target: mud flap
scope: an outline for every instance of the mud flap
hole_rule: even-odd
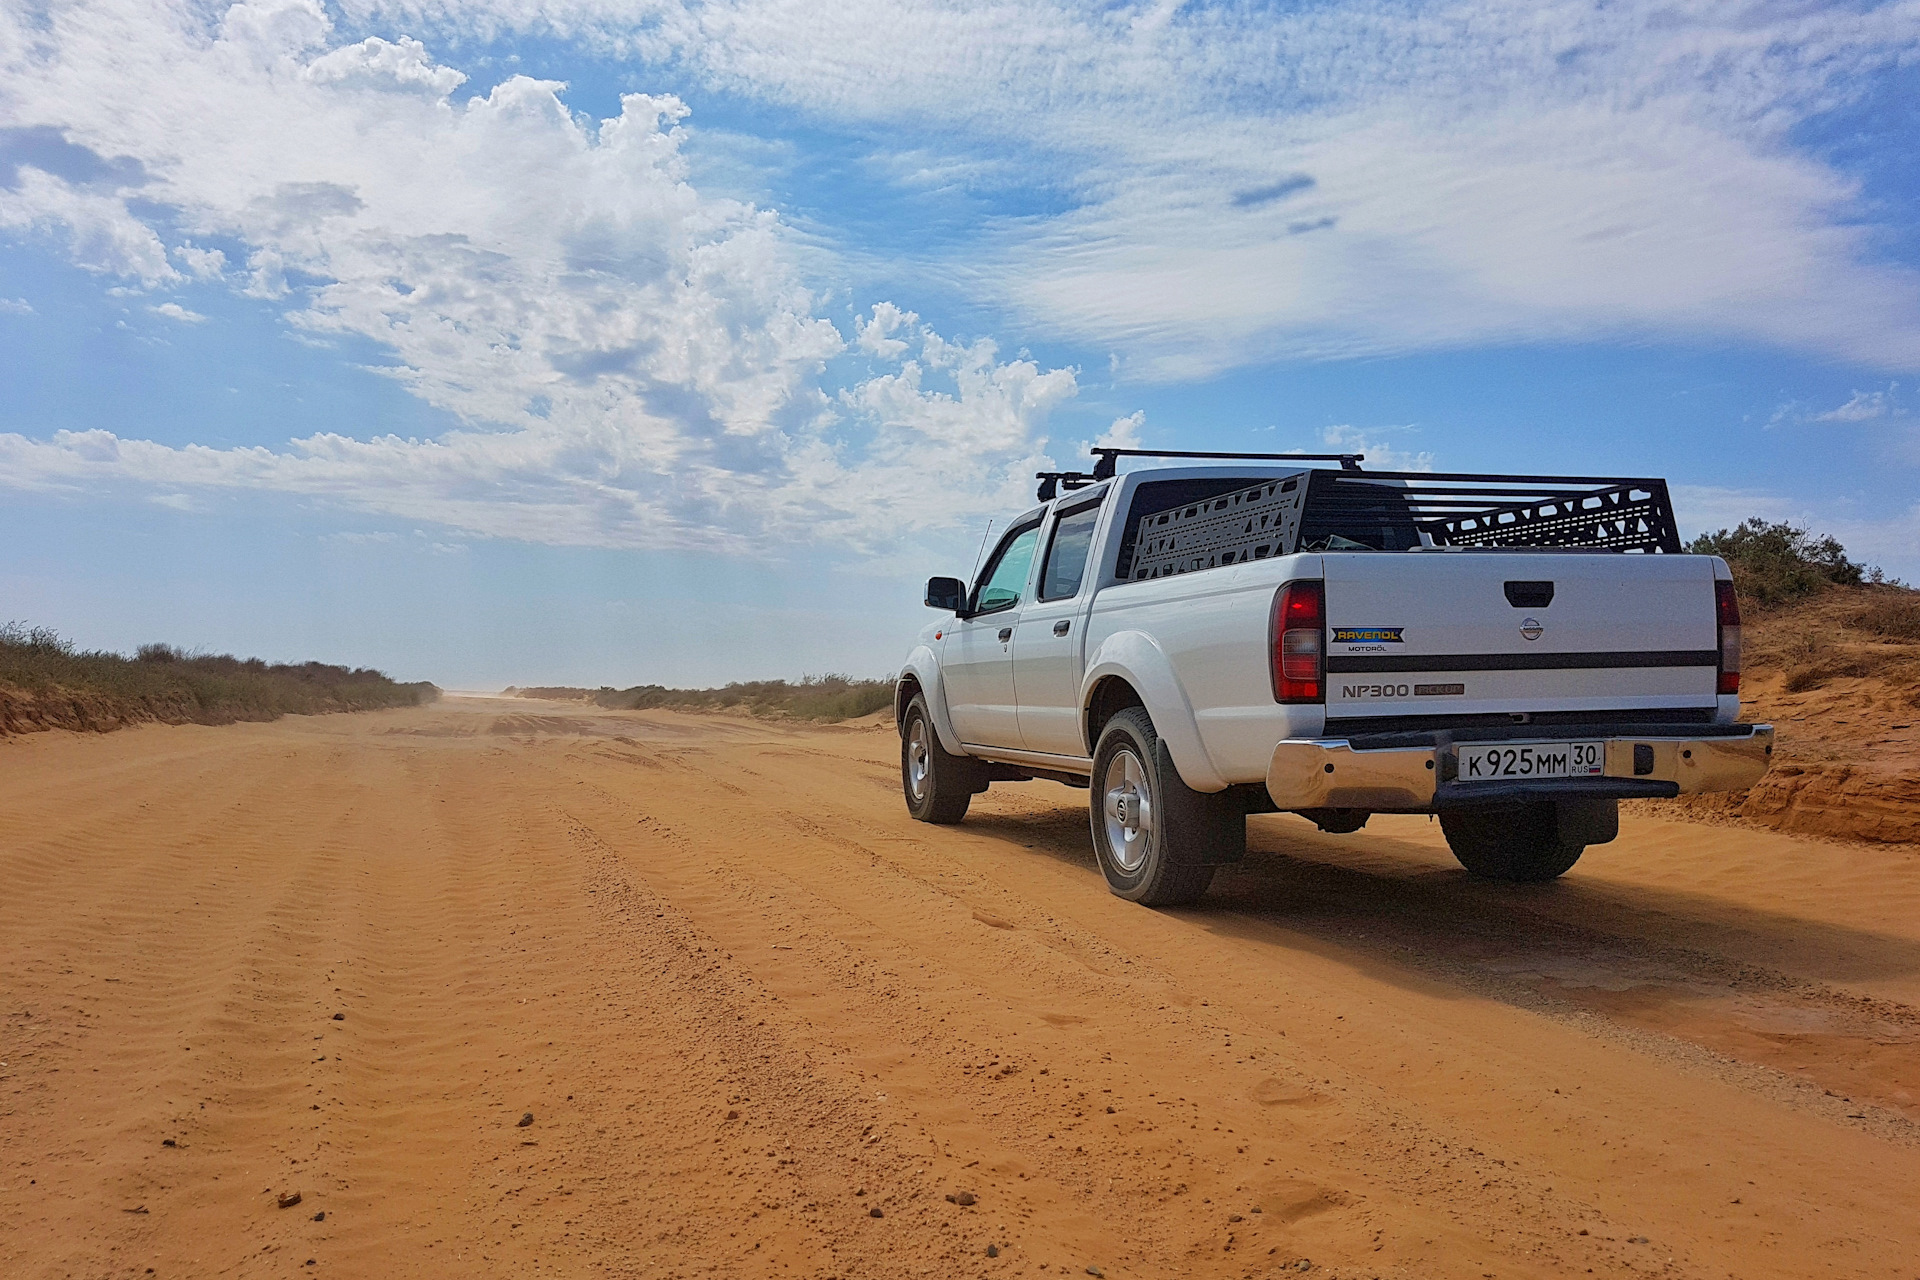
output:
[[[1230,787],[1214,794],[1194,791],[1183,782],[1164,740],[1157,741],[1156,768],[1159,775],[1160,820],[1167,855],[1173,865],[1198,866],[1229,865],[1243,860],[1246,849],[1246,806]]]
[[[1617,838],[1619,829],[1618,801],[1614,799],[1581,798],[1555,801],[1557,834],[1564,844],[1586,846],[1608,843]]]

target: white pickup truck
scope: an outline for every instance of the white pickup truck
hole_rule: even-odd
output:
[[[1663,480],[1368,472],[1353,454],[1316,469],[1293,455],[1115,473],[1119,457],[1242,458],[1230,455],[1101,450],[1093,473],[1043,473],[1039,505],[1008,524],[971,585],[945,576],[928,581],[925,603],[951,615],[926,627],[902,668],[896,696],[905,801],[916,819],[953,824],[992,782],[1047,778],[1090,790],[1091,831],[1098,862],[1113,893],[1153,906],[1190,902],[1205,892],[1217,867],[1243,857],[1248,813],[1296,811],[1330,832],[1356,831],[1375,813],[1436,813],[1452,851],[1472,875],[1509,882],[1550,880],[1618,831],[1618,799],[1749,788],[1768,769],[1772,727],[1738,723],[1740,621],[1728,566],[1717,557],[1683,554]]]

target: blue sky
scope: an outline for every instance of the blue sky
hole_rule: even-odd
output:
[[[1690,530],[1757,515],[1806,522],[1896,575],[1920,579],[1920,155],[1920,4],[927,4],[553,0],[0,3],[0,613],[122,650],[151,639],[266,656],[362,662],[445,684],[688,682],[891,668],[920,620],[919,583],[969,564],[986,519],[1019,509],[1039,464],[1069,464],[1097,439],[1182,448],[1360,448],[1390,465],[1668,475]]]

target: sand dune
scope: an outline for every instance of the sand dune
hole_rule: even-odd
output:
[[[452,697],[432,707],[221,728],[146,726],[103,737],[49,733],[0,742],[0,1270],[6,1276],[1015,1276],[1278,1276],[1403,1277],[1920,1276],[1920,850],[1635,817],[1559,884],[1518,889],[1466,882],[1428,822],[1386,818],[1353,837],[1324,836],[1291,816],[1254,819],[1250,854],[1196,910],[1153,914],[1107,896],[1090,861],[1079,794],[1045,783],[995,788],[958,829],[907,820],[887,728],[820,728]]]

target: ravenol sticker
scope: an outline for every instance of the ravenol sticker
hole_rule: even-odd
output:
[[[1352,628],[1338,627],[1333,629],[1331,640],[1336,643],[1404,643],[1403,627],[1364,627]]]

